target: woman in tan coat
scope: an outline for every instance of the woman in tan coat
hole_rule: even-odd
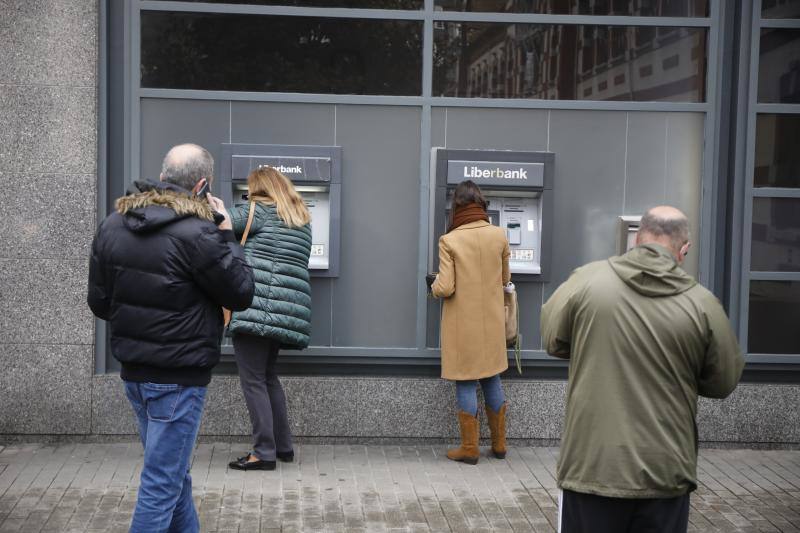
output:
[[[479,430],[477,414],[477,384],[482,386],[491,433],[493,454],[498,458],[504,458],[506,453],[505,436],[505,399],[499,375],[508,368],[505,333],[505,319],[503,289],[510,281],[508,242],[504,230],[490,224],[486,209],[488,204],[478,186],[473,181],[464,181],[456,187],[451,205],[449,230],[439,241],[439,271],[431,287],[432,296],[444,298],[441,334],[442,378],[456,381],[456,392],[459,410],[458,416],[461,436],[461,447],[448,451],[447,458],[476,465],[479,455]]]

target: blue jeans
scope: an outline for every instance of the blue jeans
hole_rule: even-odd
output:
[[[140,434],[144,449],[144,461],[136,506],[130,530],[131,533],[157,533],[161,532],[190,533],[199,532],[199,522],[192,498],[191,478],[189,472],[194,447],[200,424],[207,387],[192,387],[173,384],[140,383],[125,381],[126,393],[137,416]]]
[[[475,380],[456,381],[456,389],[457,403],[460,410],[474,416],[477,414],[477,387],[479,382],[483,391],[484,399],[486,405],[496,412],[500,409],[505,401],[505,398],[499,374],[491,377]]]

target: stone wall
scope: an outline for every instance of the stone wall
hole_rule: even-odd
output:
[[[93,319],[85,303],[88,252],[95,226],[97,147],[98,0],[13,0],[0,2],[0,213],[0,362],[0,433],[88,433],[91,428],[91,394],[93,367]]]
[[[296,436],[369,439],[410,438],[456,438],[457,434],[455,397],[452,383],[433,378],[323,377],[288,377],[282,378],[288,401],[293,432]],[[698,425],[701,440],[705,442],[800,444],[800,385],[741,384],[727,400],[700,399]],[[558,440],[561,435],[567,383],[559,381],[505,380],[504,387],[509,404],[508,437],[517,439]],[[234,436],[250,435],[251,427],[238,380],[232,376],[215,376],[210,387],[201,428],[201,435]],[[107,375],[95,377],[93,431],[100,435],[134,434],[135,420],[118,376]],[[481,424],[483,434],[488,435],[485,420]]]

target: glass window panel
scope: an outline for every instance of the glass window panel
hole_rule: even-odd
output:
[[[800,115],[789,115],[759,114],[757,118],[754,182],[754,187],[772,187],[795,188],[800,187],[800,150],[798,150],[798,139],[800,139]]]
[[[800,2],[797,0],[762,0],[762,17],[767,18],[800,18]]]
[[[800,271],[800,198],[757,198],[753,199],[752,230],[751,271]]]
[[[658,35],[655,30],[665,28],[649,28],[654,31],[644,33],[648,28],[569,25],[446,22],[436,26],[434,37],[434,63],[433,96],[503,98],[525,98],[546,99],[703,102],[705,98],[706,62],[706,28],[673,28]]]
[[[758,90],[758,101],[766,103],[800,103],[800,30],[767,28],[761,30],[759,67]]]
[[[750,281],[750,296],[748,338],[748,353],[778,354],[800,354],[800,329],[797,324],[797,317],[800,310],[800,282],[784,281]]]
[[[609,15],[626,16],[664,16],[687,17],[707,17],[709,13],[709,0],[704,0],[435,0],[436,8],[450,11],[495,12],[547,14]]]
[[[185,13],[143,11],[141,22],[141,85],[148,88],[384,95],[420,95],[422,64],[422,21],[412,21]]]
[[[407,9],[422,9],[424,0],[183,0],[181,1],[212,3],[263,5],[296,6],[299,7],[328,7],[351,8],[378,9],[396,9],[400,10]]]

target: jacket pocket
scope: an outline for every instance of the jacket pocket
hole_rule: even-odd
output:
[[[154,421],[168,422],[173,419],[184,387],[176,384],[167,384],[143,383],[141,386],[146,412],[149,420]]]

